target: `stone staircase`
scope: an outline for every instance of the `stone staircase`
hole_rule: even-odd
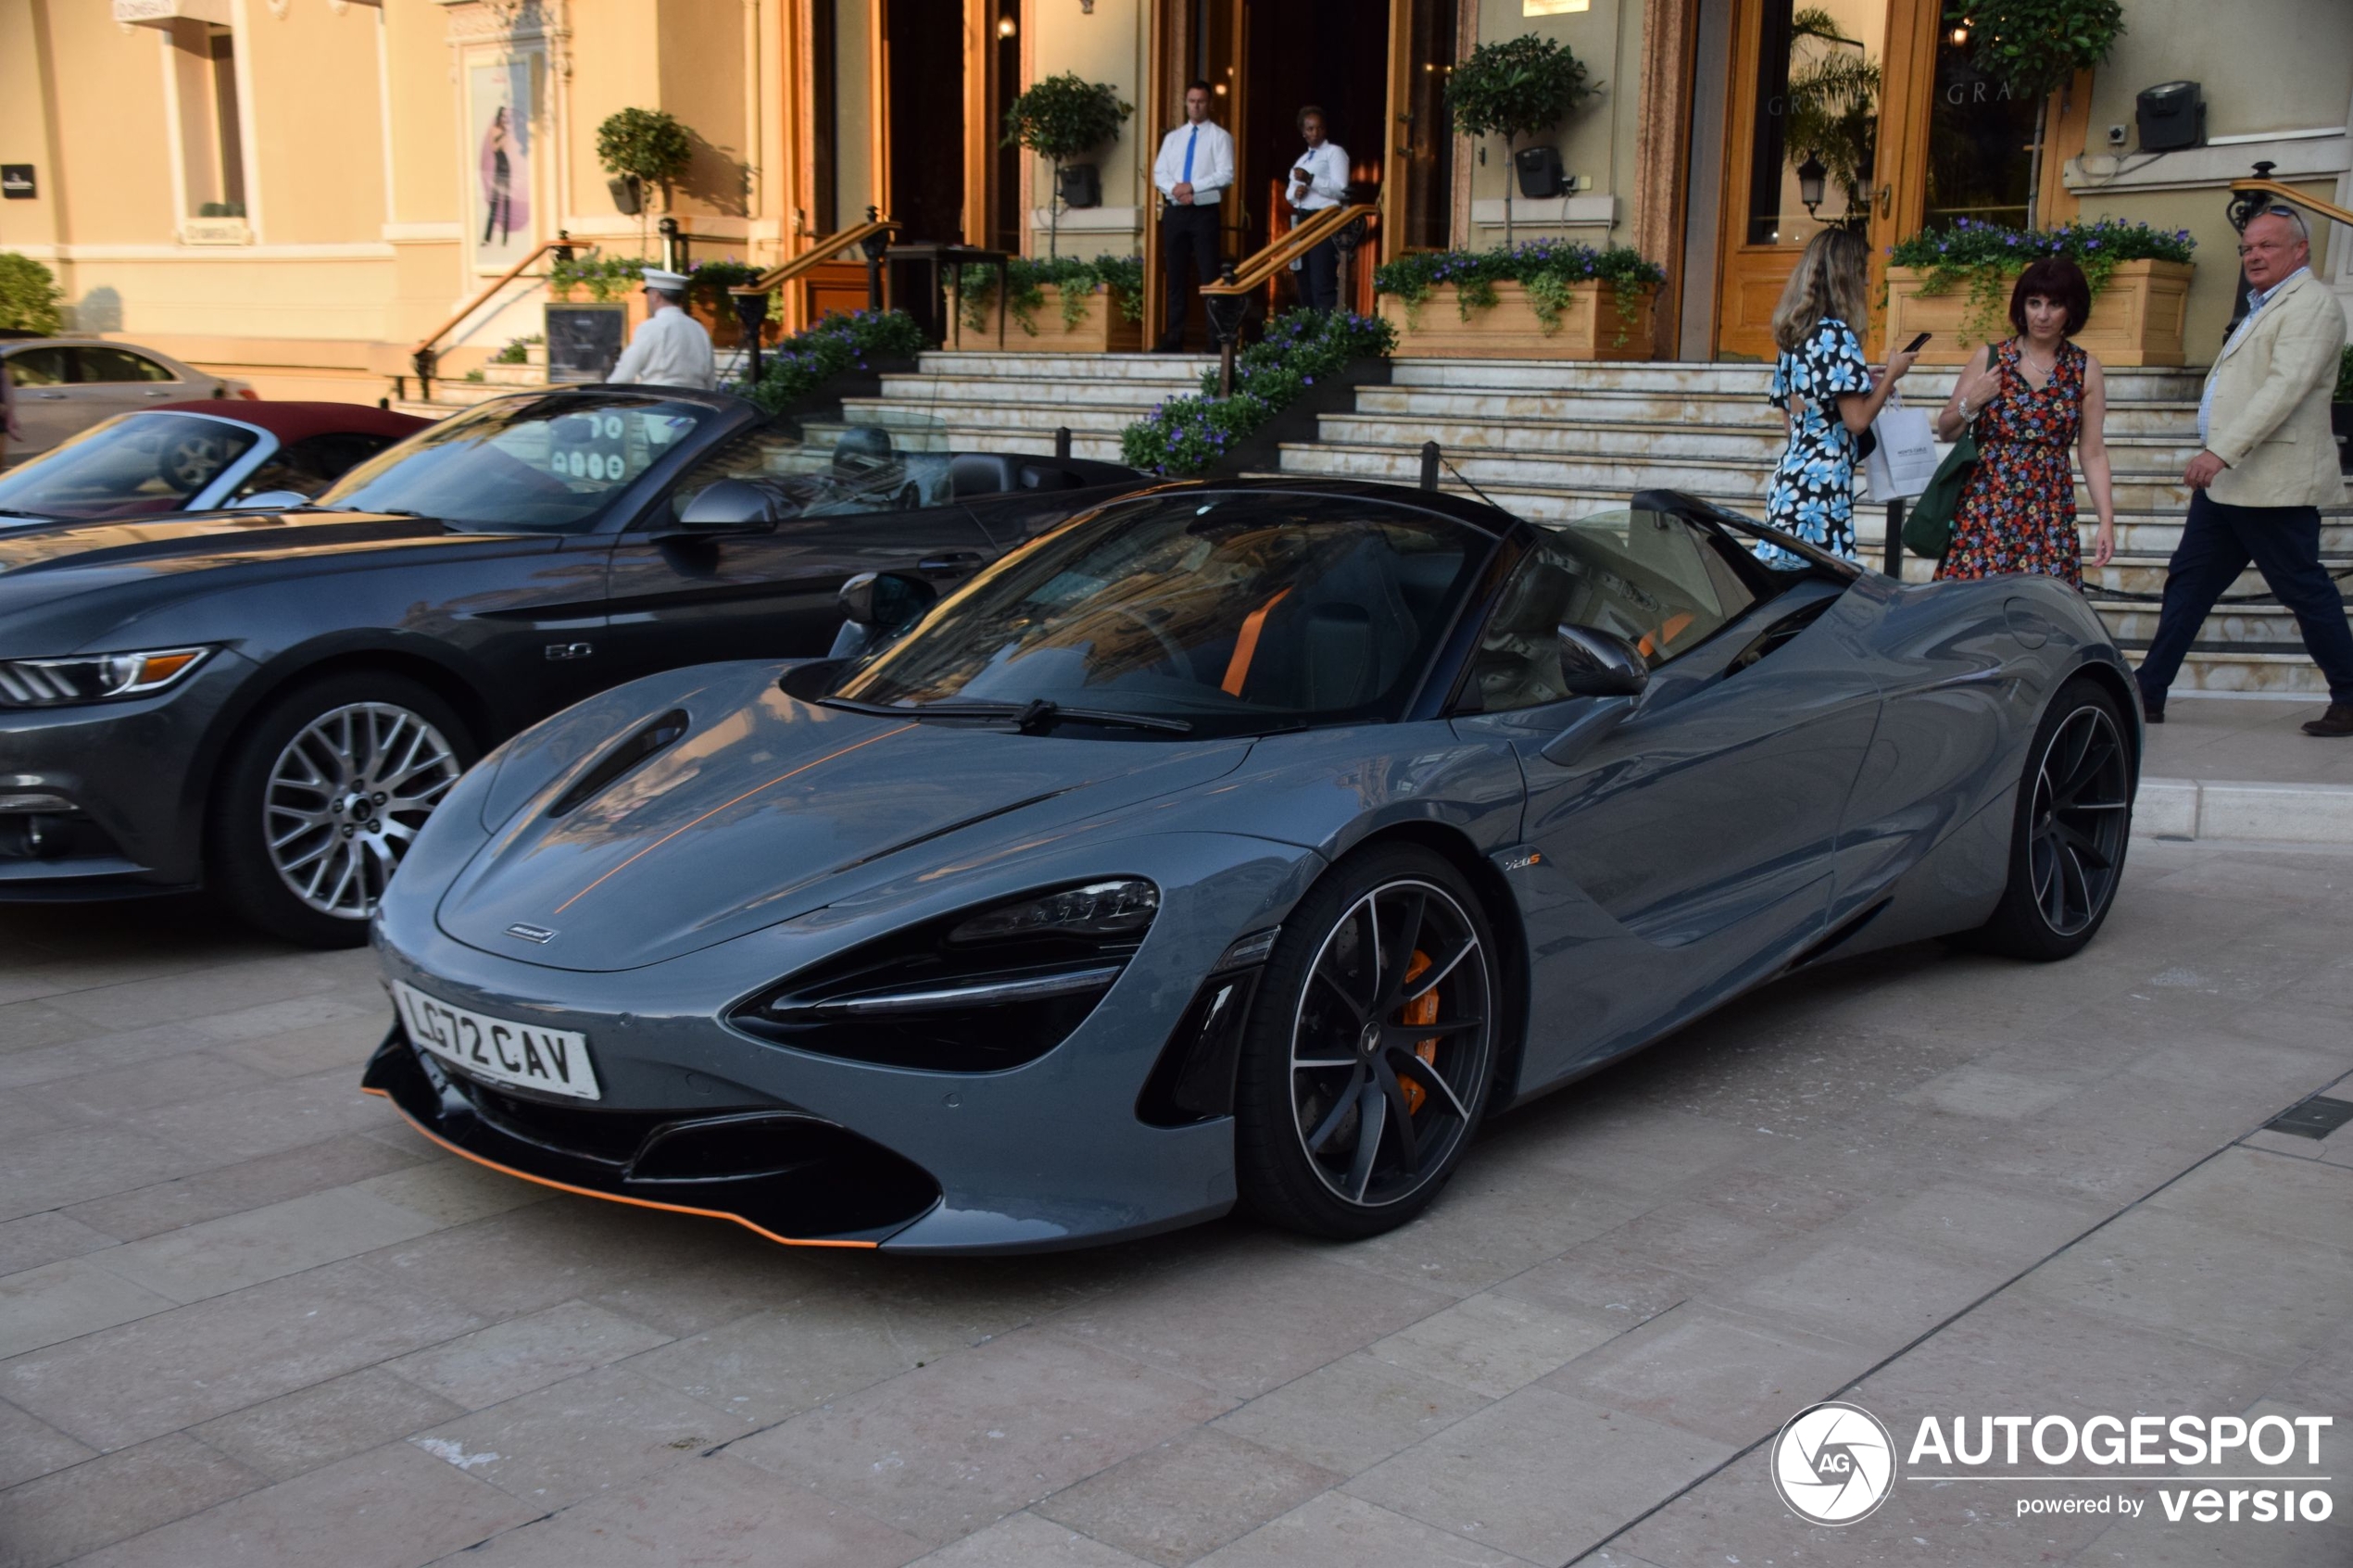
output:
[[[1199,393],[1202,375],[1217,362],[1213,356],[1138,354],[1069,355],[942,351],[923,354],[917,372],[885,378],[878,397],[844,399],[844,420],[921,433],[918,441],[948,449],[988,449],[1051,453],[1057,427],[1072,431],[1072,456],[1117,461],[1122,431],[1168,398]]]

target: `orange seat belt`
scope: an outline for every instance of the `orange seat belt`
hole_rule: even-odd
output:
[[[1242,693],[1266,619],[1273,608],[1290,594],[1292,588],[1285,587],[1247,616],[1238,636],[1237,644],[1220,686],[1226,694],[1239,697]]]

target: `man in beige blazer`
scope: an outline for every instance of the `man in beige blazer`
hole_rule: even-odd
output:
[[[2323,716],[2301,726],[2308,734],[2353,738],[2353,633],[2338,587],[2320,560],[2321,509],[2345,496],[2328,409],[2347,333],[2345,311],[2334,294],[2310,272],[2307,227],[2293,208],[2274,206],[2246,224],[2239,252],[2249,285],[2249,311],[2226,343],[2208,375],[2198,413],[2202,446],[2183,473],[2193,495],[2181,542],[2171,560],[2158,625],[2137,673],[2149,721],[2162,722],[2166,693],[2209,611],[2252,560],[2273,596],[2296,615],[2305,646],[2328,680],[2331,702]]]

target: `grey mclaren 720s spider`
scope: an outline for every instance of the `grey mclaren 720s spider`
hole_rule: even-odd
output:
[[[701,664],[606,690],[513,738],[462,777],[430,818],[380,906],[374,933],[398,1019],[364,1078],[425,1135],[513,1175],[624,1202],[732,1219],[774,1240],[942,1253],[1039,1250],[1143,1235],[1246,1207],[1277,1224],[1343,1239],[1393,1228],[1433,1200],[1486,1117],[1567,1084],[1758,985],[1821,960],[1943,935],[2032,961],[2068,958],[2095,935],[2118,890],[2143,736],[2128,668],[2082,597],[2048,578],[1904,584],[1679,493],[1645,492],[1625,508],[1541,524],[1467,499],[1361,483],[1175,483],[1110,501],[1047,530],[942,597],[912,577],[853,579],[837,659]]]

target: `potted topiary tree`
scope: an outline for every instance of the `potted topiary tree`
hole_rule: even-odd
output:
[[[1453,70],[1445,93],[1456,132],[1470,136],[1500,135],[1505,140],[1505,245],[1513,245],[1513,157],[1517,138],[1551,128],[1598,91],[1601,83],[1591,82],[1587,69],[1566,45],[1530,34],[1478,46]]]
[[[685,172],[692,159],[692,138],[684,125],[667,112],[631,107],[621,110],[602,120],[597,131],[597,155],[611,177],[608,184],[622,213],[641,218],[641,251],[644,247],[646,188],[656,184],[662,188],[665,207],[669,205],[671,182]]]
[[[1089,82],[1072,71],[1043,79],[1014,98],[1005,111],[1003,145],[1019,145],[1052,162],[1055,186],[1050,200],[1050,259],[1058,256],[1058,230],[1065,164],[1114,140],[1133,109],[1109,84]]]
[[[2070,83],[2078,72],[2094,69],[2107,58],[2124,28],[2120,0],[1971,0],[1948,9],[1945,19],[1969,39],[1971,63],[2017,95],[2037,104],[2028,191],[2028,229],[2036,226],[2049,97]]]

